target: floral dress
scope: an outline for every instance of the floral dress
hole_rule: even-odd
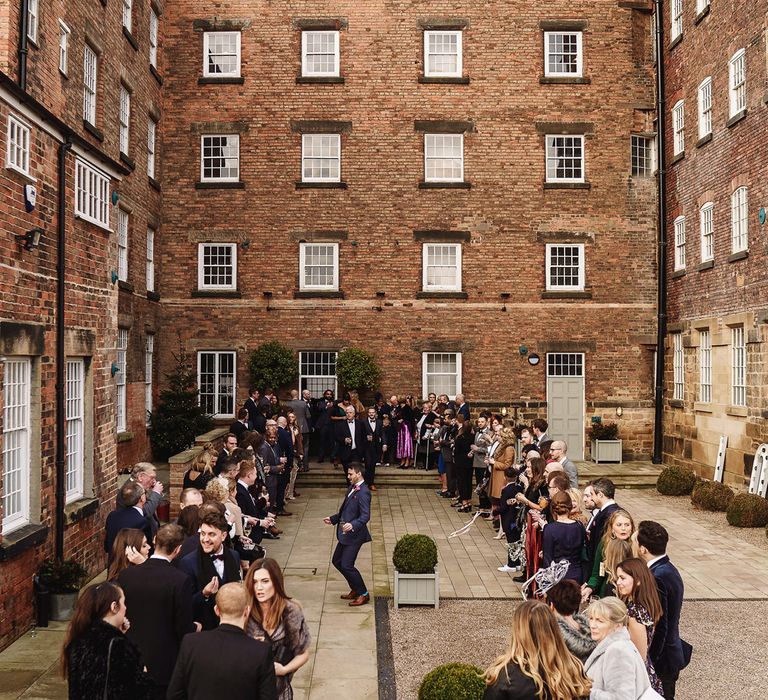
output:
[[[650,648],[655,629],[653,620],[645,607],[640,604],[631,601],[628,605],[628,615],[646,628],[648,648]],[[663,691],[662,684],[655,671],[649,654],[646,654],[646,658],[645,662],[651,686],[656,692],[663,696]]]

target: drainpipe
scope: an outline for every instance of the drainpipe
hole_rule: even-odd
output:
[[[58,198],[57,233],[56,346],[56,379],[55,388],[56,398],[55,402],[56,422],[55,480],[56,486],[55,530],[56,534],[55,549],[56,560],[62,561],[64,557],[65,511],[66,490],[65,477],[65,459],[66,454],[65,431],[65,281],[66,263],[65,259],[66,207],[66,155],[73,145],[68,139],[59,145],[58,154]]]
[[[21,0],[20,30],[18,56],[19,65],[18,74],[18,81],[19,87],[26,92],[27,76],[28,34],[28,0]]]
[[[663,422],[664,356],[667,316],[666,312],[667,302],[667,278],[666,255],[667,249],[665,192],[666,188],[665,153],[665,93],[663,39],[664,16],[663,11],[663,0],[654,0],[655,24],[655,47],[657,78],[656,84],[657,96],[657,126],[658,160],[657,186],[658,190],[657,253],[657,331],[655,380],[654,395],[655,402],[654,421],[653,464],[662,464],[663,440]]]

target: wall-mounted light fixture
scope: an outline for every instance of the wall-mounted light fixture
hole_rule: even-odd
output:
[[[623,414],[623,409],[620,405],[619,407],[617,407],[615,412],[616,412],[617,417],[621,417]]]
[[[522,357],[528,353],[528,347],[524,345],[520,345],[522,346],[519,346],[519,352]]]
[[[240,248],[244,251],[248,250],[250,246],[250,242],[249,240],[245,240],[240,243]]]
[[[508,300],[511,296],[511,294],[507,292],[499,293],[502,300],[502,312],[506,312],[507,311],[507,307],[506,305]]]
[[[271,310],[271,306],[270,306],[273,295],[274,294],[270,291],[263,291],[263,297],[265,298],[267,306],[266,305],[266,310],[269,311]]]
[[[113,377],[120,371],[119,366],[115,361],[111,365],[111,376]]]
[[[34,228],[27,231],[23,234],[18,234],[15,236],[19,244],[22,245],[25,250],[29,251],[35,248],[39,247],[41,236],[43,233],[43,229],[39,228]]]
[[[378,304],[376,308],[378,312],[383,310],[383,300],[385,296],[386,293],[383,291],[377,291],[376,294]]]
[[[118,280],[119,279],[118,274],[117,272],[113,270],[110,274],[111,283],[114,285]]]

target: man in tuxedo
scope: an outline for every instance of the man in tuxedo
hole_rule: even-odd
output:
[[[267,529],[274,525],[274,519],[268,517],[266,510],[261,508],[251,492],[251,488],[257,481],[257,469],[254,462],[243,462],[239,472],[236,487],[236,501],[241,510],[243,517],[247,518],[252,528],[250,538],[255,544],[260,544],[266,533]]]
[[[575,463],[570,460],[567,455],[567,444],[563,441],[555,440],[550,447],[550,456],[554,459],[562,466],[563,470],[568,478],[571,488],[578,488],[578,472]]]
[[[217,476],[221,473],[221,466],[230,460],[231,455],[238,446],[238,438],[232,431],[226,434],[224,441],[224,445],[221,451],[219,452],[214,470]]]
[[[547,435],[548,425],[547,421],[541,418],[537,418],[532,421],[532,428],[535,438],[535,444],[540,447],[542,443],[552,439]]]
[[[370,601],[370,595],[361,575],[355,566],[355,561],[362,545],[372,540],[367,525],[370,515],[371,494],[363,479],[363,468],[359,462],[350,462],[348,472],[349,488],[337,514],[324,518],[323,522],[335,526],[338,542],[332,558],[333,565],[345,578],[350,588],[349,593],[340,596],[343,600],[350,600],[349,605],[354,607],[366,604]]]
[[[476,484],[480,485],[485,477],[488,470],[485,460],[491,441],[491,436],[487,414],[483,413],[478,417],[476,424],[476,430],[473,444],[470,448],[473,459],[472,467],[474,472]],[[481,495],[479,504],[481,509],[490,509],[490,501],[487,495]]]
[[[217,511],[204,513],[199,530],[200,542],[198,549],[183,557],[180,562],[180,569],[192,579],[194,589],[193,602],[193,613],[195,621],[200,622],[203,629],[209,630],[217,627],[218,619],[214,611],[214,598],[220,587],[226,583],[241,581],[240,556],[232,549],[223,547],[229,528],[225,516]]]
[[[377,410],[374,406],[367,410],[367,418],[362,422],[365,441],[364,453],[365,457],[365,481],[371,491],[375,491],[376,487],[374,483],[375,479],[375,470],[382,441],[382,420],[377,417]]]
[[[291,432],[287,427],[287,418],[284,416],[280,416],[276,419],[278,443],[280,446],[281,453],[285,460],[283,470],[278,477],[278,492],[277,497],[279,505],[277,515],[289,516],[293,514],[288,512],[284,509],[285,500],[285,495],[290,479],[291,472],[293,467],[295,454],[294,455],[293,437]]]
[[[656,626],[651,644],[647,652],[661,681],[665,700],[674,700],[677,680],[680,672],[690,662],[692,646],[679,637],[679,623],[684,593],[684,585],[679,572],[667,555],[668,533],[664,527],[653,521],[641,521],[638,527],[637,534],[638,554],[646,562],[655,580],[662,608],[662,616]]]
[[[145,562],[137,566],[129,566],[119,574],[117,582],[124,591],[126,604],[131,610],[131,624],[126,636],[139,648],[149,674],[157,688],[156,698],[165,698],[182,639],[188,633],[197,631],[199,627],[193,621],[192,599],[194,592],[191,579],[181,571],[170,564],[180,552],[184,537],[183,531],[176,525],[164,525],[159,529],[155,539],[155,553]]]
[[[123,504],[107,515],[105,526],[105,535],[104,548],[108,555],[109,562],[111,562],[113,555],[112,549],[114,540],[121,529],[129,528],[142,530],[147,538],[148,543],[152,541],[152,533],[150,524],[143,510],[146,500],[146,492],[139,482],[128,479],[119,490],[118,500]]]
[[[168,691],[167,700],[208,700],[219,697],[229,700],[277,700],[275,670],[270,643],[254,640],[243,632],[251,612],[247,602],[247,594],[242,585],[231,583],[223,585],[216,595],[215,612],[221,620],[216,629],[185,637]]]
[[[137,482],[143,487],[146,497],[142,510],[150,526],[150,536],[147,541],[151,544],[160,525],[156,512],[159,505],[162,500],[164,489],[164,484],[156,479],[156,467],[150,462],[139,462],[133,466],[129,480]],[[118,507],[126,505],[121,499],[121,491],[117,492],[116,503]]]
[[[345,419],[337,422],[335,426],[335,438],[337,449],[337,455],[343,466],[346,474],[351,463],[362,461],[364,454],[365,439],[362,424],[356,418],[356,410],[351,404],[344,407]]]
[[[327,458],[329,459],[333,458],[335,450],[335,442],[334,427],[331,417],[334,406],[334,394],[331,389],[325,390],[322,398],[317,401],[316,408],[315,429],[319,436],[320,442],[318,457],[318,462],[321,463]]]
[[[244,406],[248,414],[248,424],[250,430],[254,430],[257,416],[259,411],[258,410],[259,403],[261,396],[259,389],[252,387],[249,390],[249,398],[245,401]]]
[[[591,571],[593,567],[598,544],[603,534],[609,518],[612,513],[619,509],[618,504],[614,501],[615,487],[612,481],[606,478],[601,478],[589,483],[585,489],[584,500],[586,505],[590,499],[594,505],[595,511],[586,528],[587,536],[587,552],[589,559],[586,570]]]
[[[264,439],[259,448],[259,452],[266,472],[265,483],[269,496],[269,511],[275,514],[284,504],[278,504],[278,478],[280,473],[285,470],[285,459],[282,454],[277,435],[277,423],[271,419],[267,424]]]
[[[427,431],[431,431],[438,416],[432,409],[433,404],[429,401],[425,401],[422,405],[422,413],[416,423],[415,428],[415,435],[417,442],[417,452],[416,459],[421,453],[425,467],[429,467],[430,454],[432,450],[432,446],[429,439],[425,437]],[[436,462],[430,465],[436,467]]]
[[[239,443],[243,436],[249,429],[249,425],[248,412],[246,408],[241,408],[238,412],[238,419],[230,425],[229,431],[236,436],[238,443]]]
[[[296,423],[302,435],[302,442],[303,454],[300,456],[302,460],[302,471],[308,471],[309,457],[309,446],[312,421],[311,402],[311,393],[305,389],[302,393],[302,398],[299,400],[299,395],[297,390],[291,390],[291,399],[284,404],[293,412],[296,417]]]

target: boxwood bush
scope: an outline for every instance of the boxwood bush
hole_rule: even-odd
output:
[[[461,663],[449,663],[437,667],[425,675],[420,686],[418,694],[418,700],[482,700],[486,686],[485,682],[482,677],[482,671],[478,667]]]
[[[425,535],[417,534],[406,534],[397,542],[393,554],[393,564],[400,573],[412,574],[433,573],[438,560],[437,547],[433,539]]]
[[[663,495],[675,496],[690,495],[699,478],[696,475],[692,470],[677,466],[671,466],[665,468],[661,473],[658,478],[656,487],[659,493]]]
[[[768,525],[768,501],[764,498],[756,494],[742,493],[734,496],[726,511],[727,522],[731,525],[737,527],[763,527]]]
[[[698,508],[709,511],[725,512],[734,497],[734,493],[728,486],[716,481],[709,481],[701,480],[695,486],[692,493],[691,500],[693,505]]]

